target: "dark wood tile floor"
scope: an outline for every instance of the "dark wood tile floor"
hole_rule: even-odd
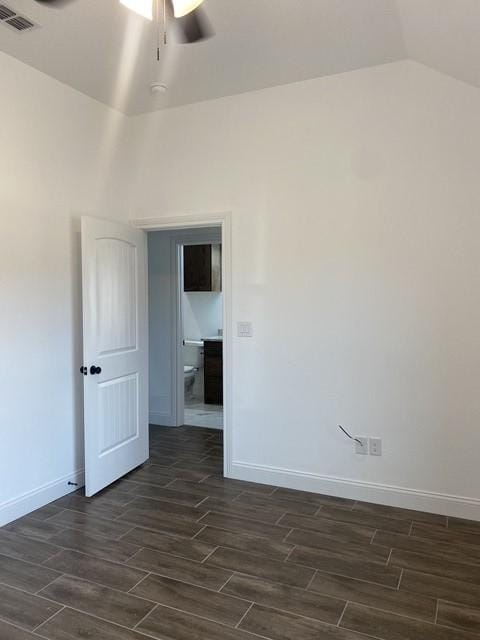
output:
[[[480,640],[480,523],[226,479],[222,477],[222,432],[186,427],[178,429],[152,428],[150,461],[91,500],[77,492],[0,529],[0,640],[81,640],[141,640],[149,637],[165,640],[347,640]]]

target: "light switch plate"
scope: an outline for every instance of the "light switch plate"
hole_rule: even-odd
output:
[[[246,321],[242,321],[237,323],[237,333],[238,337],[245,338],[253,337],[253,326],[251,322]]]

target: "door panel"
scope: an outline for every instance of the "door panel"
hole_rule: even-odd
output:
[[[119,240],[102,238],[96,241],[97,277],[97,317],[98,347],[99,355],[118,353],[136,348],[137,344],[137,288],[136,284],[138,276],[136,246]]]
[[[100,457],[105,455],[139,435],[138,408],[138,375],[134,374],[106,382],[98,385],[98,395],[99,417],[98,423],[100,436],[99,449]]]
[[[86,495],[90,497],[148,459],[148,359],[146,235],[128,226],[84,216],[82,220],[82,256],[84,335],[84,364],[87,374],[84,378]]]

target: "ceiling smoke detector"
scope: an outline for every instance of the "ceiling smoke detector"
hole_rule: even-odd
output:
[[[159,96],[165,94],[167,90],[167,85],[163,83],[155,83],[157,82],[150,84],[150,91],[153,96]]]

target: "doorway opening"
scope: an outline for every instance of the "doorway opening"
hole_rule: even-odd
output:
[[[217,238],[219,230],[213,228],[210,240],[198,240],[193,244],[187,240],[181,244],[177,262],[177,283],[180,302],[178,325],[178,332],[183,338],[177,358],[184,371],[184,383],[177,391],[181,395],[183,388],[183,424],[188,426],[223,429],[223,312],[222,267],[221,261],[222,251],[221,237]]]
[[[134,221],[134,225],[148,232],[149,341],[149,421],[152,428],[188,426],[194,428],[224,430],[224,472],[227,476],[230,468],[229,407],[229,373],[230,351],[229,319],[230,315],[230,265],[229,214],[220,214],[214,217],[188,217],[166,220],[159,219]]]

